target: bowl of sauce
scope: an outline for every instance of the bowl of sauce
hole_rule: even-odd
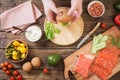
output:
[[[31,26],[26,29],[25,36],[27,39],[28,40],[32,42],[36,42],[37,41],[41,38],[42,34],[42,32],[40,28],[36,25],[33,25]]]
[[[101,17],[104,13],[105,11],[105,7],[103,3],[99,1],[93,1],[89,3],[87,9],[90,16],[95,17]]]

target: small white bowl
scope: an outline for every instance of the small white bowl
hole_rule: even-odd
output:
[[[42,32],[40,28],[36,25],[33,25],[31,26],[26,29],[25,36],[29,41],[34,42],[38,41],[41,37],[42,36]]]
[[[97,17],[101,17],[105,12],[105,8],[104,4],[100,1],[91,1],[88,5],[87,10],[90,16],[97,18]],[[97,3],[101,5],[103,10],[102,9],[102,13],[101,14],[96,16],[95,14],[95,16],[90,12],[89,8],[94,4]],[[93,7],[93,9],[94,9],[94,8]]]

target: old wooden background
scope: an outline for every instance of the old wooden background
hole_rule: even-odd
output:
[[[64,74],[63,76],[64,68],[64,63],[62,62],[56,66],[54,67],[48,65],[46,60],[48,55],[52,53],[56,53],[61,55],[63,59],[70,55],[72,53],[68,53],[70,50],[71,52],[75,51],[75,48],[80,40],[89,32],[98,21],[104,22],[107,24],[107,28],[105,29],[99,28],[87,41],[87,42],[91,40],[92,36],[96,35],[105,31],[111,27],[113,25],[115,25],[113,21],[114,16],[117,14],[118,14],[118,12],[114,10],[113,5],[115,3],[119,1],[120,0],[99,0],[102,1],[104,4],[106,9],[105,13],[102,17],[98,18],[94,18],[90,16],[89,15],[87,11],[87,6],[90,1],[93,1],[91,0],[83,0],[83,12],[82,16],[84,20],[85,27],[84,32],[82,36],[79,41],[78,41],[72,45],[66,46],[60,46],[55,44],[50,41],[45,40],[45,38],[44,31],[42,37],[38,42],[34,43],[31,42],[26,39],[24,35],[24,32],[18,35],[13,35],[10,33],[6,33],[0,28],[0,63],[5,61],[9,61],[4,57],[5,49],[6,45],[12,40],[17,39],[23,40],[28,44],[29,48],[29,54],[27,58],[23,62],[19,63],[13,63],[11,62],[19,72],[23,75],[24,79],[25,80],[64,80]],[[29,73],[24,72],[21,67],[23,63],[31,60],[31,59],[36,56],[40,57],[42,61],[42,65],[39,69],[33,68],[31,72]],[[0,14],[7,10],[20,4],[21,3],[28,1],[29,0],[0,0]],[[43,26],[45,17],[43,5],[41,0],[33,0],[33,2],[35,2],[38,7],[43,14],[43,16],[38,20],[36,24],[38,24],[43,31]],[[70,7],[70,0],[54,0],[57,6],[58,7],[63,6]],[[0,80],[9,80],[9,76],[8,76],[3,72],[1,68],[0,69]],[[115,75],[109,80],[120,80],[120,73],[119,73]],[[43,73],[43,68],[46,67],[48,68],[50,73],[46,75],[44,74]],[[120,26],[118,26],[119,27],[120,29]],[[21,15],[22,17],[22,14]]]

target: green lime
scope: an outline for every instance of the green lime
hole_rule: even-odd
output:
[[[120,11],[120,2],[119,2],[115,4],[114,7],[117,11]]]
[[[49,64],[53,66],[59,63],[61,59],[61,56],[58,54],[52,54],[48,56],[47,60],[48,64]]]

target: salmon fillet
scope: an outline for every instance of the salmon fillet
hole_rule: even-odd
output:
[[[94,59],[94,56],[89,54],[80,54],[80,56],[78,58],[77,63],[74,70],[76,70],[74,71],[80,74],[84,77],[86,78],[87,77],[89,72],[89,68],[91,65]]]

